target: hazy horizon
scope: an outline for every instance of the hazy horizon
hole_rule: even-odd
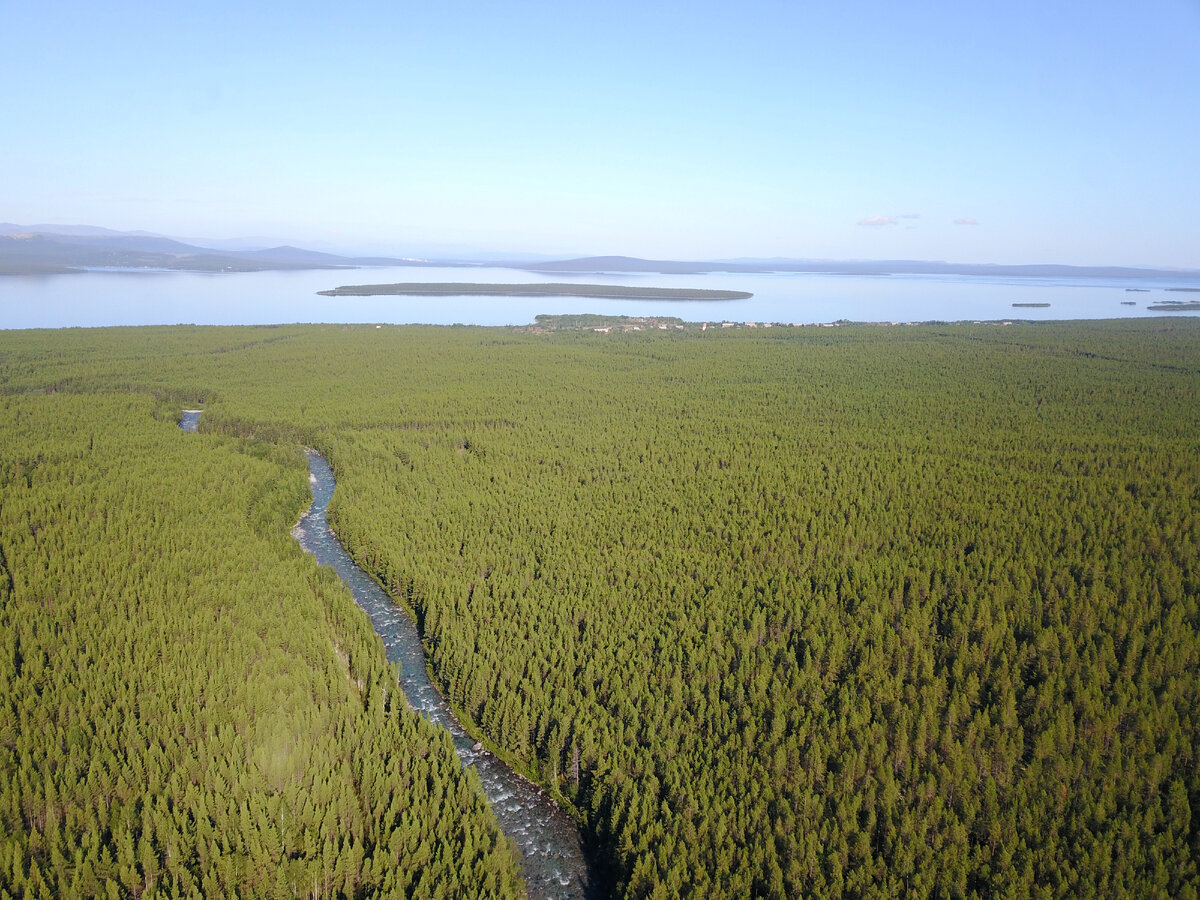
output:
[[[1200,275],[1200,267],[1128,265],[1120,262],[1091,266],[1056,263],[999,263],[989,260],[955,260],[924,258],[850,258],[717,255],[701,259],[669,259],[597,252],[565,253],[525,252],[463,246],[427,245],[423,251],[389,249],[389,244],[369,241],[342,246],[302,241],[276,236],[255,236],[209,238],[153,232],[142,229],[123,231],[91,224],[42,223],[28,224],[0,222],[0,239],[29,234],[44,234],[69,242],[75,237],[94,239],[144,238],[148,240],[168,239],[202,250],[212,250],[219,253],[252,252],[289,248],[343,256],[347,261],[377,259],[379,263],[361,262],[357,265],[417,263],[479,264],[500,266],[595,260],[627,260],[640,263],[757,265],[765,267],[772,263],[799,265],[806,264],[857,267],[851,274],[878,274],[861,269],[882,264],[903,264],[956,267],[963,270],[945,273],[955,275],[984,275],[983,270],[994,267],[1010,277],[1039,277],[1039,272],[1017,274],[1007,270],[1018,268],[1053,270],[1063,268],[1079,269],[1079,277],[1106,277],[1114,270],[1157,272],[1177,272],[1186,277]],[[87,268],[91,266],[66,260],[61,265]],[[814,272],[836,273],[831,270],[818,269]]]
[[[864,2],[819,9],[753,3],[732,14],[725,6],[620,3],[581,9],[463,3],[420,9],[368,3],[347,14],[313,4],[272,12],[222,2],[146,14],[142,5],[59,3],[10,9],[0,73],[22,88],[8,99],[1,221],[89,225],[219,242],[256,235],[331,253],[398,256],[626,256],[686,260],[753,258],[938,260],[973,263],[1200,268],[1193,216],[1200,193],[1194,171],[1200,86],[1191,60],[1200,30],[1200,7],[1188,0],[1154,0],[1136,9],[1117,3],[919,8]]]

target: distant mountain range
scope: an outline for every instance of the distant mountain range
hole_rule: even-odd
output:
[[[1104,266],[966,264],[915,260],[866,260],[746,259],[695,261],[651,260],[622,256],[600,256],[558,260],[499,261],[482,257],[473,259],[418,259],[375,256],[351,257],[283,245],[263,249],[248,246],[252,241],[213,241],[216,247],[201,246],[166,236],[139,231],[123,232],[89,225],[17,225],[0,222],[0,275],[67,273],[96,268],[142,268],[214,272],[242,272],[268,270],[357,268],[374,266],[445,267],[495,266],[534,272],[564,274],[635,273],[678,274],[790,272],[881,276],[917,274],[998,277],[1052,277],[1133,279],[1162,278],[1200,279],[1200,270]]]
[[[289,246],[242,250],[201,247],[172,238],[143,232],[119,232],[92,226],[22,226],[0,222],[0,274],[42,274],[75,272],[95,268],[142,268],[216,272],[240,272],[290,269],[353,268],[365,266],[433,265],[429,261],[380,257],[347,257]]]

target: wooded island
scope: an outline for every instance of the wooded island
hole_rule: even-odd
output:
[[[722,301],[748,299],[754,295],[749,292],[723,290],[561,283],[508,284],[504,283],[394,283],[396,284],[350,285],[316,293],[325,296],[374,296],[381,295],[448,296],[476,295],[481,296],[534,296],[579,297],[603,299],[700,301]]]

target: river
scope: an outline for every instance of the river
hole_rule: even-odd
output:
[[[371,621],[384,643],[388,662],[401,662],[400,684],[412,709],[449,732],[463,765],[475,767],[502,830],[514,841],[522,855],[522,867],[531,900],[598,897],[583,850],[581,835],[574,821],[542,790],[519,775],[492,754],[478,746],[460,724],[427,674],[423,648],[414,622],[348,554],[328,526],[326,514],[336,484],[332,469],[321,455],[308,450],[312,505],[293,530],[294,538],[322,564],[332,566]],[[179,428],[195,433],[202,410],[182,410]]]
[[[182,410],[179,427],[186,432],[193,433],[197,431],[199,420],[202,410],[192,409]]]
[[[488,751],[479,748],[459,723],[427,674],[423,648],[414,621],[353,561],[327,525],[326,511],[335,486],[334,474],[325,459],[313,451],[308,453],[313,504],[292,532],[303,548],[314,555],[320,564],[332,566],[369,617],[385,645],[388,661],[402,663],[401,684],[411,706],[428,720],[448,730],[463,765],[476,768],[501,829],[513,839],[522,854],[523,869],[530,898],[589,898],[595,896],[579,831],[573,820],[543,791],[514,772]]]

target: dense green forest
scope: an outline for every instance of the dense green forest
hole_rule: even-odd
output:
[[[0,396],[0,841],[0,897],[307,897],[520,895],[515,860],[471,777],[464,773],[446,738],[405,707],[379,641],[335,575],[317,569],[287,534],[309,499],[299,448],[242,439],[185,435],[157,411],[151,395],[90,392]]]
[[[312,876],[314,860],[269,814],[295,781],[290,757],[264,756],[250,692],[289,697],[281,731],[348,782],[367,835],[387,826],[341,738],[378,728],[396,757],[436,769],[402,821],[444,867],[432,876],[506,887],[512,872],[445,746],[383,696],[390,678],[343,594],[286,542],[286,527],[303,504],[302,443],[326,453],[340,478],[330,517],[351,553],[418,617],[436,678],[497,749],[575,806],[620,896],[923,897],[1196,896],[1200,881],[1200,571],[1200,322],[1165,319],[1037,325],[529,334],[500,329],[411,327],[108,330],[1,334],[4,604],[3,881],[15,895],[31,880],[120,874],[125,847],[160,840],[158,878],[222,878],[220,856],[238,878],[272,879],[286,895],[292,866]],[[205,782],[212,769],[247,779],[245,817],[208,812],[207,831],[157,828],[154,811],[234,796]],[[124,833],[86,818],[99,804],[90,772],[120,769],[142,815]],[[154,752],[114,731],[112,708],[164,693],[187,703],[153,706],[137,721],[170,732]],[[202,435],[170,434],[164,416],[203,402]],[[50,837],[49,784],[79,788]],[[108,509],[124,510],[122,538],[99,540]],[[245,864],[268,832],[279,836],[261,867]],[[192,764],[189,753],[223,754],[239,763]],[[447,834],[438,801],[460,808]],[[77,760],[70,780],[49,757]],[[406,843],[392,858],[410,861],[421,849]]]

